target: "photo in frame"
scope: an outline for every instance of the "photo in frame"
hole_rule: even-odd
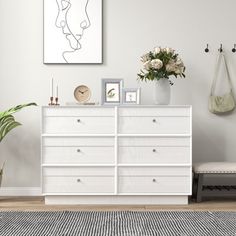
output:
[[[124,88],[123,91],[123,104],[138,104],[136,105],[140,104],[141,96],[141,89],[139,88]]]
[[[102,104],[103,105],[117,105],[122,103],[122,93],[123,83],[123,79],[102,79],[102,86],[101,90],[102,98],[101,96]]]
[[[44,0],[44,64],[78,64],[82,63],[91,64],[97,64],[102,63],[102,4],[103,0]]]

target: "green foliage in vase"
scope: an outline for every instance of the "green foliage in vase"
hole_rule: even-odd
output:
[[[146,82],[150,80],[151,81],[158,80],[162,78],[169,79],[172,75],[176,77],[185,77],[185,67],[183,62],[179,56],[172,48],[168,48],[155,47],[153,51],[149,51],[151,52],[145,54],[141,57],[141,61],[143,64],[143,68],[139,74],[138,75],[138,79]],[[173,84],[171,81],[169,82]]]
[[[0,112],[0,143],[6,135],[13,129],[22,124],[18,123],[20,122],[15,121],[15,119],[13,115],[12,114],[21,110],[22,108],[30,106],[37,106],[37,104],[35,103],[29,103],[27,104],[19,105],[12,108],[6,111],[2,112]]]

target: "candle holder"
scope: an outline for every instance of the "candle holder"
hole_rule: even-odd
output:
[[[55,99],[55,104],[53,105],[59,106],[60,104],[59,105],[58,101],[59,100],[57,96]]]
[[[52,97],[50,97],[50,103],[47,105],[51,106],[56,104],[53,103],[54,98]]]

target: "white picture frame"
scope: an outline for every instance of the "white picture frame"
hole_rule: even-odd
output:
[[[44,39],[43,60],[44,64],[102,64],[102,18],[103,18],[102,14],[103,0],[44,0],[44,34],[43,41]]]
[[[102,79],[101,94],[101,104],[104,105],[118,105],[122,103],[122,95],[123,83],[123,79]]]
[[[122,96],[123,98],[123,104],[127,105],[131,105],[136,104],[136,105],[140,104],[141,100],[141,88],[123,88]]]

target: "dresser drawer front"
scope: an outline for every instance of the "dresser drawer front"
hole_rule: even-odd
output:
[[[128,107],[130,108],[125,107],[127,108],[119,108],[119,116],[124,116],[128,117],[133,116],[159,116],[190,116],[191,112],[190,114],[191,111],[189,107],[148,107],[144,108],[140,107],[134,108]]]
[[[189,177],[190,175],[190,167],[120,167],[118,171],[119,176],[185,176]]]
[[[114,177],[101,177],[79,176],[74,176],[70,177],[60,176],[46,176],[48,177],[44,177],[44,190],[43,188],[44,193],[69,193],[67,194],[73,193],[88,194],[95,193],[113,193],[114,191]]]
[[[190,118],[188,117],[161,117],[151,116],[149,117],[120,117],[119,120],[119,133],[124,134],[190,134]]]
[[[151,146],[147,147],[144,146],[140,147],[119,147],[119,163],[124,164],[134,164],[132,163],[139,164],[174,164],[172,163],[181,164],[190,164],[190,147],[180,147],[174,146],[176,147],[169,146],[171,147],[165,146]]]
[[[52,177],[53,176],[65,177],[65,176],[69,177],[70,176],[85,176],[92,177],[90,176],[102,177],[106,176],[113,177],[114,175],[114,168],[110,167],[44,167],[43,170],[43,175],[44,177],[48,176]]]
[[[43,111],[43,116],[55,116],[53,117],[66,116],[71,117],[73,116],[78,117],[89,116],[93,117],[100,116],[98,117],[107,116],[114,116],[115,113],[114,108],[104,107],[82,107],[84,108],[78,107],[52,107],[48,108],[44,108]]]
[[[43,137],[42,144],[44,146],[48,146],[61,147],[67,146],[80,147],[82,146],[87,147],[91,146],[96,147],[110,147],[114,146],[114,138],[110,138],[100,137],[99,138],[93,137],[84,137],[80,138],[74,137]]]
[[[179,164],[190,164],[190,158],[191,152],[190,148],[191,146],[191,142],[190,138],[182,137],[178,137],[174,138],[170,137],[160,138],[154,138],[132,137],[126,138],[128,137],[119,138],[119,150],[118,148],[119,163],[124,164],[174,164],[172,163]]]
[[[165,193],[170,193],[174,194],[179,193],[183,193],[188,194],[190,191],[190,177],[182,176],[172,177],[174,176],[153,176],[149,177],[145,176],[120,176],[119,179],[119,193],[128,194],[136,194],[134,193],[141,194],[149,194],[158,193],[156,194]]]
[[[113,117],[45,117],[45,121],[43,129],[44,133],[51,134],[110,134],[114,133],[115,125],[115,121]]]
[[[46,164],[54,164],[52,163],[65,164],[113,164],[114,162],[114,147],[81,147],[77,146],[79,147],[44,147],[43,150],[43,163]]]

